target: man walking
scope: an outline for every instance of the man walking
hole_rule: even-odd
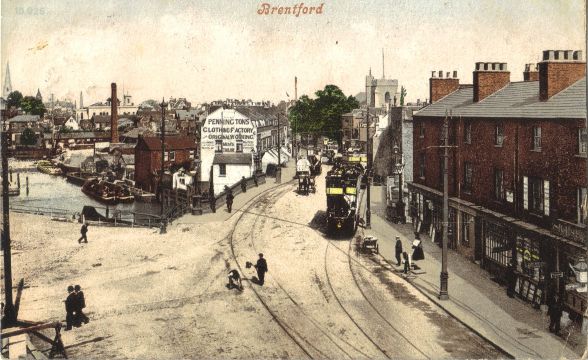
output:
[[[562,314],[562,306],[558,295],[556,294],[553,299],[549,307],[548,312],[550,319],[549,331],[558,335],[560,331],[560,326]]]
[[[401,256],[403,252],[402,243],[399,236],[396,237],[395,252],[395,257],[397,261],[397,266],[400,266],[401,264]]]
[[[263,286],[264,283],[265,273],[268,272],[267,262],[266,261],[263,257],[263,253],[259,253],[259,258],[255,266],[255,267],[257,271],[259,281],[259,285]]]
[[[234,197],[231,190],[229,189],[228,188],[226,195],[226,199],[227,209],[230,214],[232,211],[232,206]]]
[[[77,306],[77,297],[74,290],[74,287],[70,285],[67,289],[68,295],[65,301],[66,317],[66,327],[65,331],[71,330],[73,325],[75,325],[75,313]]]
[[[83,239],[84,241],[82,242],[88,243],[87,236],[88,229],[88,225],[84,222],[81,228],[80,233],[81,231],[81,236],[78,240],[78,243],[81,243]]]
[[[85,297],[80,285],[75,285],[75,287],[74,287],[77,300],[77,309],[75,310],[77,319],[79,320],[75,321],[80,323],[83,321],[86,325],[89,321],[89,319],[83,312],[83,308],[87,307],[86,306],[85,301]]]
[[[246,193],[247,187],[247,182],[244,176],[242,176],[242,177],[240,185],[241,183],[241,189],[243,193]]]

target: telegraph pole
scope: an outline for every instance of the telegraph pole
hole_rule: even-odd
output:
[[[449,210],[448,205],[448,148],[449,124],[448,123],[449,119],[446,113],[443,128],[443,146],[444,150],[443,161],[443,214],[442,247],[442,267],[440,275],[440,285],[439,300],[449,300],[448,291],[448,280],[447,263],[448,251],[447,247],[448,243],[448,214]]]
[[[8,141],[7,124],[6,124],[4,110],[0,110],[2,114],[1,152],[2,170],[2,200],[3,222],[3,232],[2,243],[4,266],[4,278],[5,300],[5,306],[4,313],[7,324],[3,324],[4,327],[16,323],[16,312],[14,307],[12,289],[11,248],[9,210],[9,196],[8,163],[8,156],[7,151]]]
[[[371,145],[369,133],[370,128],[369,119],[369,115],[370,117],[369,110],[370,108],[368,104],[366,114],[366,145],[367,165],[366,176],[367,190],[367,194],[366,200],[367,204],[366,211],[366,229],[371,229],[371,198],[370,194],[371,194],[370,178],[371,166],[372,166],[370,146]]]
[[[163,179],[165,164],[165,108],[167,105],[162,97],[162,103],[160,104],[161,108],[161,140],[161,172],[159,180],[159,191],[161,199],[160,206],[160,214],[162,218],[162,222],[161,234],[166,232],[165,226],[166,227],[165,223],[166,219],[163,219],[164,213],[164,204],[163,183]]]
[[[281,183],[281,152],[280,131],[280,113],[278,113],[277,116],[278,129],[277,132],[278,152],[278,165],[276,175],[276,183]]]

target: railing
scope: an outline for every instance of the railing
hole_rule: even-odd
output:
[[[34,206],[20,205],[11,205],[10,210],[15,212],[22,213],[26,213],[40,215],[48,215],[52,217],[58,217],[65,218],[74,219],[75,213],[69,210],[55,208]]]

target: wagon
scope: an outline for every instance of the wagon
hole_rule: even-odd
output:
[[[362,252],[367,253],[374,253],[379,254],[379,251],[378,240],[376,237],[372,236],[365,236],[361,242],[361,246],[360,248]]]

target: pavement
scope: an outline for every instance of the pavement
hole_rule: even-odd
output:
[[[496,346],[518,359],[568,359],[587,358],[582,355],[586,347],[586,337],[581,335],[577,324],[572,323],[562,331],[563,336],[556,336],[548,331],[549,320],[548,315],[517,298],[509,298],[506,294],[506,289],[492,280],[491,276],[477,264],[452,250],[448,250],[449,300],[438,300],[441,263],[441,248],[425,235],[421,238],[426,259],[416,262],[420,268],[405,279],[449,314]],[[378,237],[381,256],[399,272],[402,266],[397,266],[394,254],[395,237],[400,236],[404,251],[411,250],[414,235],[412,224],[392,224],[385,220],[385,215],[380,188],[374,187],[372,191],[372,228],[365,233],[372,233]]]
[[[281,183],[276,183],[276,179],[272,177],[266,177],[266,182],[256,187],[251,187],[247,189],[247,192],[237,194],[234,199],[231,213],[228,212],[226,205],[219,207],[215,213],[206,213],[202,215],[197,215],[187,214],[174,221],[172,225],[195,224],[199,224],[211,222],[220,222],[228,220],[239,211],[254,198],[265,191],[269,190],[287,182],[291,181],[296,173],[296,165],[294,160],[292,158],[282,170]]]

